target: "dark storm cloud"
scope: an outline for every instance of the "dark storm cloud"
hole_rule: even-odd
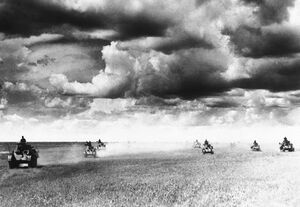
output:
[[[252,70],[254,71],[249,78],[244,78],[232,81],[233,86],[242,88],[247,89],[266,89],[273,92],[285,91],[300,90],[300,81],[299,83],[300,75],[300,58],[296,59],[282,59],[278,60],[276,59],[268,60],[261,64],[257,66],[253,66]]]
[[[177,82],[173,85],[166,85],[172,83],[166,83],[161,76],[157,76],[153,75],[153,77],[147,81],[142,79],[140,81],[144,82],[145,85],[143,89],[139,90],[137,94],[139,96],[144,96],[153,95],[165,98],[178,97],[185,99],[193,99],[199,97],[214,95],[219,93],[224,92],[230,89],[230,86],[228,82],[220,77],[219,74],[209,74],[209,72],[199,71],[198,74],[190,75],[182,74],[180,75],[181,72],[172,74],[173,77],[177,78]]]
[[[186,98],[192,98],[211,95],[226,91],[228,90],[230,86],[226,80],[221,76],[221,71],[226,71],[227,67],[226,58],[223,56],[210,50],[197,51],[195,48],[188,53],[183,52],[178,54],[178,59],[176,63],[173,67],[172,71],[177,71],[180,75],[180,80],[175,94],[181,97]],[[203,56],[206,52],[209,54]],[[177,70],[173,69],[177,67]]]
[[[233,100],[219,100],[217,101],[210,101],[210,102],[206,104],[206,106],[214,108],[235,108],[239,106],[240,106],[240,104]]]
[[[241,55],[245,57],[259,58],[263,57],[282,56],[289,56],[300,52],[300,35],[299,28],[291,28],[291,27],[275,25],[276,26],[272,26],[260,28],[255,28],[247,26],[241,26],[234,31],[224,31],[224,33],[230,36],[230,41],[233,43],[236,53]]]
[[[280,23],[284,20],[287,20],[289,16],[288,11],[288,7],[292,7],[294,4],[294,0],[241,0],[248,4],[252,4],[258,6],[259,8],[257,12],[254,13],[259,17],[259,18],[262,24],[266,25],[274,23]]]
[[[119,38],[122,40],[130,39],[138,37],[147,36],[163,36],[165,32],[165,31],[171,24],[171,22],[167,21],[162,21],[161,19],[157,19],[140,14],[132,17],[126,17],[126,16],[115,19],[114,22],[115,26],[114,29],[119,32]]]
[[[82,12],[71,9],[68,9],[58,4],[55,4],[50,1],[28,0],[24,1],[14,0],[3,0],[3,1],[0,7],[0,31],[8,35],[17,35],[25,36],[38,35],[42,33],[58,33],[72,36],[72,32],[78,29],[88,31],[98,29],[114,29],[119,33],[115,38],[124,39],[129,39],[142,36],[162,36],[171,22],[156,19],[143,14],[139,14],[132,16],[128,16],[125,14],[118,13],[114,14],[106,14],[99,12],[90,11]]]
[[[300,51],[300,44],[299,42],[300,38],[299,27],[293,27],[282,23],[289,19],[288,7],[289,8],[294,6],[294,0],[289,0],[285,1],[277,0],[270,1],[266,0],[242,0],[247,5],[251,5],[258,8],[258,10],[254,10],[253,14],[258,17],[260,23],[252,25],[245,23],[240,25],[234,29],[225,28],[222,33],[228,35],[236,53],[245,57],[257,58],[270,57],[281,57],[294,55]]]
[[[12,104],[29,103],[34,103],[37,99],[37,97],[30,91],[15,91],[7,93],[7,96],[8,104]]]
[[[96,47],[100,48],[105,45],[109,45],[111,41],[109,40],[107,40],[95,38],[86,37],[82,38],[77,37],[71,34],[72,35],[65,35],[64,37],[57,39],[48,41],[49,44],[62,44],[60,45],[69,44],[73,44],[73,43],[84,46],[89,47]],[[40,42],[32,45],[32,46],[43,45],[44,43],[45,42]]]
[[[196,0],[195,3],[197,7],[198,5],[198,7],[207,2],[211,0]]]
[[[150,70],[151,66],[136,78],[139,78],[136,80],[139,84],[135,91],[138,96],[153,95],[166,98],[175,97],[180,97],[184,99],[194,99],[192,98],[207,96],[223,92],[228,90],[230,86],[228,82],[221,75],[221,71],[226,71],[226,58],[214,51],[203,49],[199,51],[196,49],[191,49],[188,51],[179,51],[173,54],[174,59],[168,62],[168,67],[160,69],[160,71]],[[164,56],[160,56],[160,60],[163,68],[165,65],[164,60]],[[218,60],[214,59],[218,56]]]
[[[204,74],[200,75],[199,73],[199,76],[189,77],[183,80],[182,81],[180,89],[178,91],[174,92],[174,95],[176,95],[182,98],[187,99],[193,99],[197,97],[203,97],[207,96],[216,95],[222,92],[228,91],[230,89],[230,85],[225,80],[220,77],[206,74],[207,75],[211,77],[207,77],[206,78]]]
[[[154,50],[165,52],[163,53],[170,54],[175,51],[184,49],[199,48],[213,49],[214,48],[213,44],[201,38],[194,36],[186,34],[185,36],[178,39],[173,39],[169,41],[161,42],[163,43],[153,48],[156,49]]]
[[[21,35],[25,36],[36,35],[46,32],[54,33],[59,32],[69,32],[66,30],[62,31],[64,27],[60,28],[61,26],[66,25],[71,25],[82,29],[86,29],[101,28],[105,27],[107,19],[100,15],[102,14],[97,14],[96,19],[94,14],[90,13],[81,13],[77,11],[73,10],[68,10],[58,5],[41,1],[35,0],[28,0],[24,1],[14,0],[3,0],[3,1],[0,7],[0,31],[6,34],[17,35]],[[66,27],[67,30],[71,28]]]

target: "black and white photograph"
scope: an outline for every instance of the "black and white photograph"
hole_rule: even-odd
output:
[[[0,0],[0,207],[202,207],[300,207],[300,0]]]

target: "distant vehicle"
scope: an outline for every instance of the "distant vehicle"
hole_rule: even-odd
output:
[[[214,154],[213,147],[212,145],[203,145],[202,149],[202,153],[204,154],[211,153],[209,154]]]
[[[253,151],[261,151],[260,145],[255,145],[257,146],[253,145],[251,147],[252,152]]]
[[[18,143],[18,144],[14,150],[8,155],[8,161],[9,167],[10,169],[27,166],[28,167],[33,167],[31,168],[37,167],[37,160],[39,157],[38,149],[37,151],[33,146],[26,143]]]
[[[202,153],[205,154],[207,153],[214,154],[213,147],[208,141],[207,139],[206,139],[203,144],[202,147]]]
[[[279,143],[280,147],[280,150],[284,152],[287,151],[291,152],[295,151],[295,150],[292,143],[285,137],[284,138],[282,143]]]
[[[256,142],[256,139],[253,143],[252,147],[251,145],[251,150],[254,151],[261,151],[260,145]]]
[[[201,148],[202,147],[200,142],[197,140],[196,140],[193,145],[193,148]]]
[[[279,142],[280,147],[280,151],[286,152],[284,151],[293,152],[295,151],[295,149],[292,143],[286,143],[288,144],[280,143]]]
[[[86,148],[86,150],[84,152],[84,157],[94,157],[95,159],[96,155],[96,148],[94,147],[90,148]]]
[[[98,144],[97,148],[104,147],[105,149],[106,145],[105,143],[101,141],[101,139],[98,140]]]
[[[106,145],[103,142],[99,143],[98,143],[97,147],[92,146],[91,142],[86,142],[86,148],[84,152],[84,156],[87,157],[93,157],[95,158],[100,155],[100,152],[106,149]]]
[[[84,157],[94,157],[95,159],[96,155],[96,148],[92,145],[91,141],[87,141],[85,145],[86,147],[85,151],[84,152]]]

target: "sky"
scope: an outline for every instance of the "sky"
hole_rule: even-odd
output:
[[[83,141],[101,138],[110,141],[186,141],[206,138],[216,141],[233,140],[237,141],[254,139],[269,140],[278,140],[287,135],[294,139],[299,132],[300,112],[300,0],[129,0],[125,2],[120,0],[0,0],[0,141],[16,141],[23,135],[33,141]]]

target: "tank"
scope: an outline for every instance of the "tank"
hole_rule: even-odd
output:
[[[95,159],[96,155],[96,148],[92,146],[87,146],[84,152],[84,157],[87,157],[85,158],[90,157],[94,157]]]
[[[285,152],[286,151],[290,152],[294,152],[295,150],[295,149],[292,143],[284,144],[286,143],[279,143],[280,147],[280,151]]]
[[[86,146],[86,148],[84,152],[84,157],[95,157],[93,158],[99,157],[102,151],[105,150],[106,150],[106,145],[103,143],[99,144],[98,143],[97,147],[91,146]]]
[[[261,151],[260,145],[256,145],[254,146],[255,145],[251,146],[251,150],[254,151]]]
[[[201,149],[201,143],[200,143],[196,141],[195,141],[193,145],[193,148],[197,148]]]
[[[19,143],[14,150],[11,151],[8,156],[8,160],[9,168],[11,169],[21,167],[33,167],[31,168],[37,167],[37,160],[39,157],[38,149],[37,151],[32,145],[25,143]]]
[[[214,154],[213,147],[212,145],[204,145],[202,149],[202,153],[204,154],[211,153],[209,154]]]

